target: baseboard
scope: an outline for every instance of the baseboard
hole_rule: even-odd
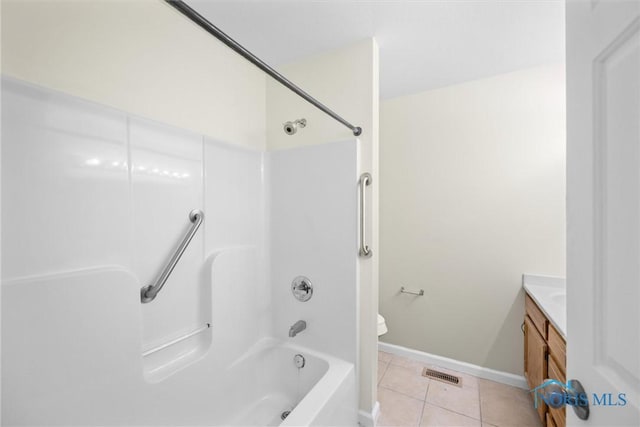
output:
[[[358,415],[358,424],[362,427],[375,427],[377,423],[378,418],[380,414],[380,405],[377,400],[371,412],[368,412],[363,410],[359,410]]]
[[[521,388],[527,390],[529,389],[525,377],[484,367],[436,355],[431,354],[397,345],[380,342],[378,344],[379,350],[434,365],[472,375],[481,378]]]

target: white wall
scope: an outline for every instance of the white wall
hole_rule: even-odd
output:
[[[357,180],[357,142],[352,138],[346,141],[289,149],[268,152],[266,168],[269,185],[269,263],[273,316],[273,333],[276,338],[329,354],[352,363],[357,363],[358,314],[356,309],[357,301],[357,208],[356,188],[350,184]],[[291,293],[291,281],[298,276],[306,276],[314,286],[313,298],[305,302],[297,301]],[[307,329],[293,338],[288,337],[289,327],[299,320],[307,321]]]
[[[359,318],[360,342],[359,373],[360,409],[366,413],[370,413],[376,401],[377,342],[376,323],[378,300],[378,181],[378,46],[374,39],[368,39],[343,48],[317,55],[279,67],[279,71],[353,124],[362,127],[363,132],[360,138],[359,173],[370,172],[373,176],[373,185],[369,190],[369,197],[367,233],[370,238],[370,245],[373,249],[373,257],[367,259],[359,258]],[[271,149],[320,144],[354,137],[351,131],[269,78],[267,84],[267,146]],[[282,123],[300,118],[307,118],[307,127],[298,131],[296,135],[288,136],[283,132]]]
[[[381,105],[381,142],[380,146],[381,208],[380,312],[386,317],[389,333],[381,337],[383,341],[515,374],[523,374],[523,349],[521,328],[524,306],[520,274],[530,272],[563,276],[565,271],[565,90],[563,66],[545,66],[511,73],[384,101]],[[425,290],[425,297],[416,297],[398,293],[401,286]]]
[[[60,93],[4,78],[3,83],[2,245],[3,338],[3,422],[13,425],[66,425],[185,424],[222,423],[229,414],[225,401],[214,396],[228,393],[228,384],[218,380],[259,340],[272,335],[271,294],[265,272],[265,217],[263,152],[216,142],[192,133]],[[204,209],[205,220],[156,299],[148,304],[140,304],[140,288],[153,281],[189,225],[188,214],[194,208]],[[201,327],[208,322],[212,328],[149,356],[140,356],[145,351]],[[140,399],[156,400],[156,411],[139,411]],[[30,224],[25,229],[14,225],[23,223]]]
[[[115,1],[94,1],[2,0],[2,74],[74,95],[234,144],[260,148],[265,147],[265,76],[261,71],[195,25],[162,0]]]
[[[161,262],[185,227],[185,211],[204,203],[207,219],[184,258],[155,304],[143,306],[141,347],[147,348],[210,320],[213,324],[210,336],[231,350],[224,353],[232,359],[271,327],[263,308],[270,300],[259,275],[242,274],[233,280],[246,282],[243,292],[266,292],[257,302],[229,312],[236,298],[246,298],[243,293],[225,293],[224,286],[234,275],[227,271],[255,271],[242,263],[262,263],[261,253],[250,245],[264,245],[262,223],[245,212],[255,206],[240,206],[249,187],[261,195],[261,152],[235,153],[209,142],[203,145],[203,134],[231,144],[260,149],[265,147],[265,79],[264,74],[160,0],[120,1],[32,1],[2,0],[2,75],[90,100],[79,108],[52,94],[51,103],[31,111],[34,121],[43,121],[43,129],[61,128],[42,139],[29,137],[18,152],[3,139],[3,150],[13,156],[8,163],[29,161],[29,167],[3,169],[3,199],[37,208],[30,211],[32,232],[16,241],[15,233],[3,234],[3,261],[10,269],[1,271],[4,280],[107,264],[122,265],[136,273],[136,286],[154,279]],[[190,175],[180,182],[159,184],[142,171],[83,167],[80,163],[96,156],[124,166],[130,153],[136,165],[161,164]],[[25,219],[5,208],[3,220],[8,230]],[[147,374],[165,363],[156,356],[144,359]],[[28,177],[20,182],[28,186],[11,193],[11,188],[20,173]],[[219,252],[215,262],[208,258],[205,268],[191,269],[186,267],[200,266],[213,249]],[[218,280],[213,288],[201,285],[212,280],[210,270],[215,263]],[[236,337],[231,337],[224,325],[231,319],[236,319]],[[204,175],[204,162],[224,166]],[[228,172],[228,187],[219,184],[217,173]],[[260,198],[246,198],[258,202],[257,214],[262,222],[264,210]],[[233,245],[246,247],[220,255],[221,249]],[[220,215],[217,202],[226,202],[226,217]],[[256,312],[259,320],[253,323],[243,310]],[[243,230],[231,239],[221,231]],[[205,189],[215,201],[202,202]],[[257,155],[256,175],[248,171]],[[177,282],[190,289],[186,292],[177,292]],[[177,131],[148,119],[182,128]],[[125,112],[140,116],[128,122]],[[212,292],[226,296],[210,301]],[[80,203],[73,197],[85,195]],[[30,167],[38,166],[38,175]],[[24,191],[31,186],[35,192]]]
[[[0,2],[0,48],[2,45],[2,2]],[[2,349],[1,338],[0,341],[0,381],[2,377],[2,368],[1,370],[2,362]],[[0,278],[2,275],[2,262],[1,260],[2,250],[0,247]],[[2,125],[0,119],[0,166],[1,164],[1,131]],[[1,285],[0,288],[0,314],[1,314],[2,292]],[[1,215],[2,209],[1,196],[0,199],[0,223],[1,225],[2,213]],[[0,70],[2,70],[2,55],[0,52]],[[2,408],[0,404],[0,423],[2,419]],[[0,241],[2,236],[2,230],[0,224]],[[0,402],[2,397],[2,391],[0,386]],[[0,331],[2,325],[1,316],[0,317]],[[2,92],[1,85],[0,88],[0,97],[1,99]],[[0,105],[0,118],[2,113],[2,109]],[[0,167],[0,174],[1,172],[1,165]]]

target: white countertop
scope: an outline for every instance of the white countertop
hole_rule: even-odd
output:
[[[558,277],[528,274],[523,274],[523,286],[526,292],[537,304],[553,325],[563,337],[566,341],[566,279]]]

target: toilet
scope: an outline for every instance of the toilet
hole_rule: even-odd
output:
[[[388,332],[386,322],[384,317],[378,313],[377,318],[377,330],[378,336],[380,336]]]

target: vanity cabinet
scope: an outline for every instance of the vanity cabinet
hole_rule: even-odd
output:
[[[565,383],[566,359],[566,342],[551,323],[540,308],[536,304],[529,295],[525,297],[525,317],[523,325],[524,339],[524,371],[530,389],[537,387],[547,379],[555,379]],[[547,427],[565,427],[565,408],[557,409],[551,408],[539,401],[537,410],[542,424]],[[535,398],[531,393],[531,399]]]

